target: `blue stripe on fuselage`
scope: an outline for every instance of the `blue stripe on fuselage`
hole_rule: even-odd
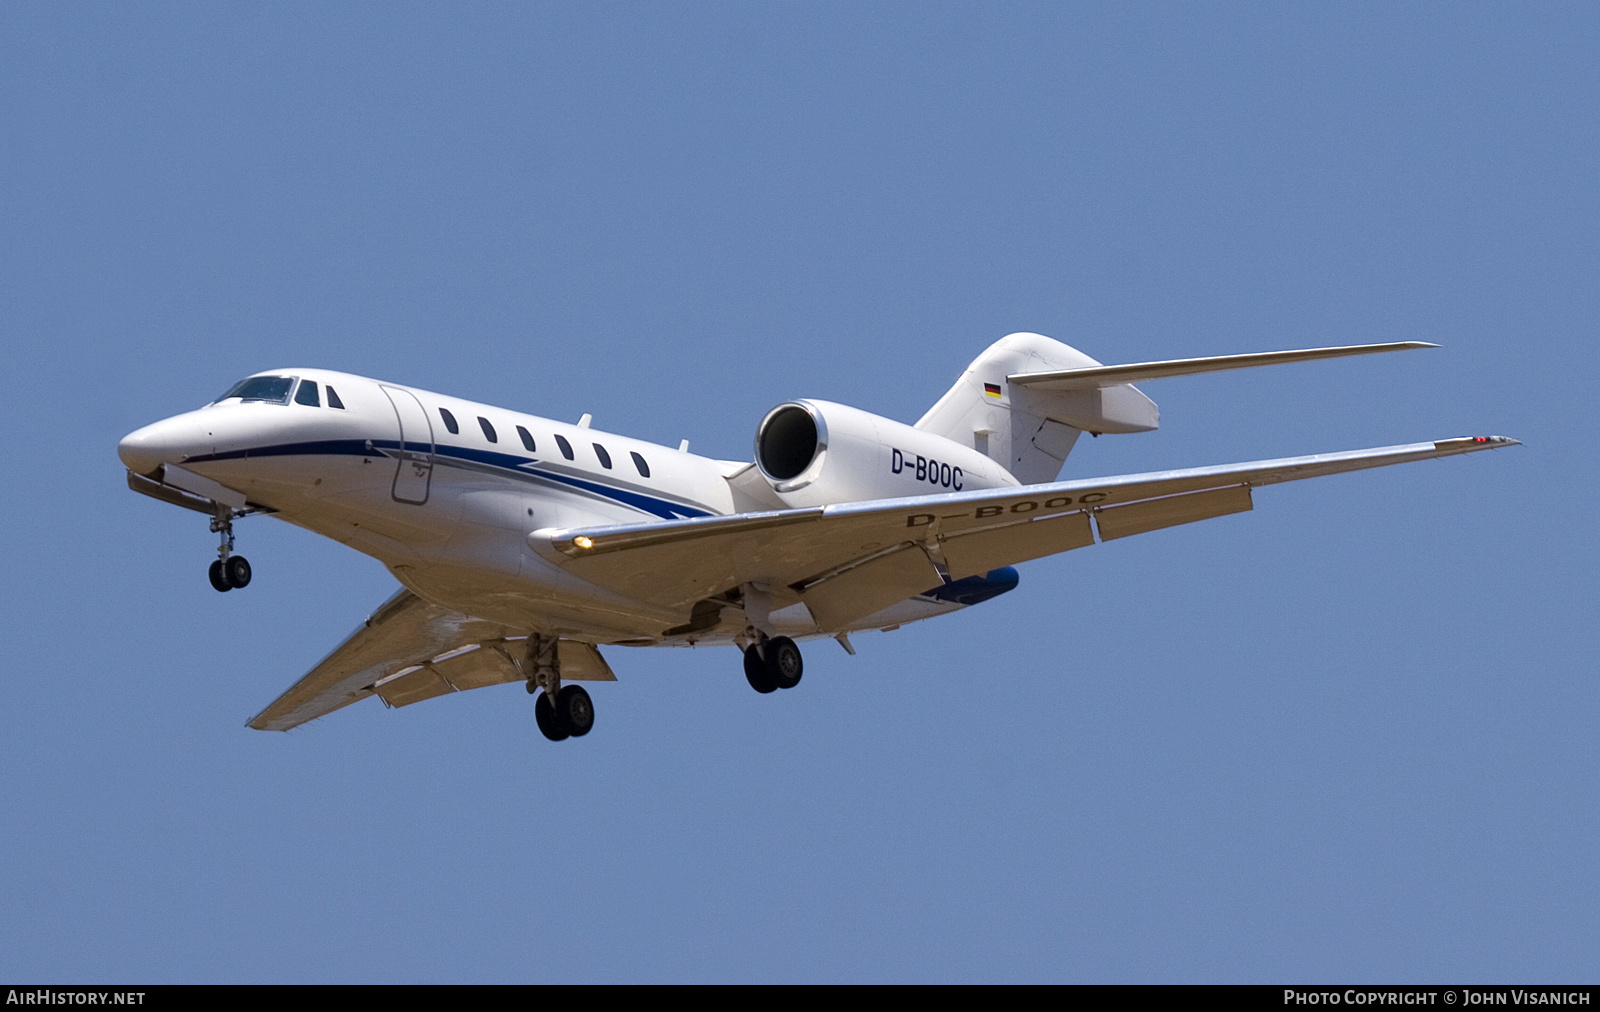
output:
[[[346,439],[279,444],[191,457],[185,464],[275,456],[326,455],[387,456],[400,452],[431,453],[445,463],[454,458],[500,469],[525,480],[534,477],[567,485],[665,519],[689,518],[715,515],[707,510],[539,467],[537,458],[442,444],[428,444],[408,441],[402,446],[398,440],[370,440]]]

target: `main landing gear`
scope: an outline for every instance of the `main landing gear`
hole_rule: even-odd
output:
[[[776,636],[762,640],[746,648],[744,652],[744,669],[747,680],[753,689],[764,694],[780,688],[792,688],[800,682],[803,672],[803,662],[799,648],[792,639],[785,636]]]
[[[210,564],[208,575],[212,587],[220,592],[243,588],[249,584],[252,574],[251,566],[244,557],[232,554],[235,541],[232,523],[235,516],[235,512],[219,506],[219,511],[211,522],[211,531],[220,535],[218,558]]]
[[[524,672],[528,674],[526,685],[529,694],[539,692],[534,707],[536,723],[544,736],[552,742],[585,735],[593,728],[595,711],[588,693],[580,686],[573,684],[562,686],[560,681],[558,637],[533,634],[528,637]]]
[[[561,688],[555,695],[555,703],[551,702],[551,693],[541,692],[535,702],[535,719],[541,732],[549,740],[560,741],[570,737],[581,737],[592,729],[594,718],[594,708],[588,693],[578,685],[570,684]]]

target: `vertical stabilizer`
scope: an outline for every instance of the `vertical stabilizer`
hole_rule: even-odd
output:
[[[1155,404],[1130,384],[1066,391],[1036,390],[1008,382],[1008,375],[1090,368],[1102,364],[1072,347],[1038,334],[1016,332],[996,342],[976,358],[947,393],[914,426],[974,448],[1000,463],[1025,485],[1055,480],[1079,435],[1086,430],[1094,433],[1151,431],[1159,426],[1159,413]]]

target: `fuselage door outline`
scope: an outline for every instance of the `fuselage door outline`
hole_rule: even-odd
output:
[[[429,496],[434,458],[434,443],[431,421],[417,397],[407,390],[380,384],[395,411],[399,430],[400,449],[398,453],[397,468],[392,487],[392,497],[398,502],[416,505],[426,504]]]

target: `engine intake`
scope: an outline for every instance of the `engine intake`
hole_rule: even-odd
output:
[[[792,403],[779,406],[767,414],[758,431],[757,461],[764,474],[776,482],[785,482],[800,476],[827,447],[826,430],[819,416],[803,404]]]

